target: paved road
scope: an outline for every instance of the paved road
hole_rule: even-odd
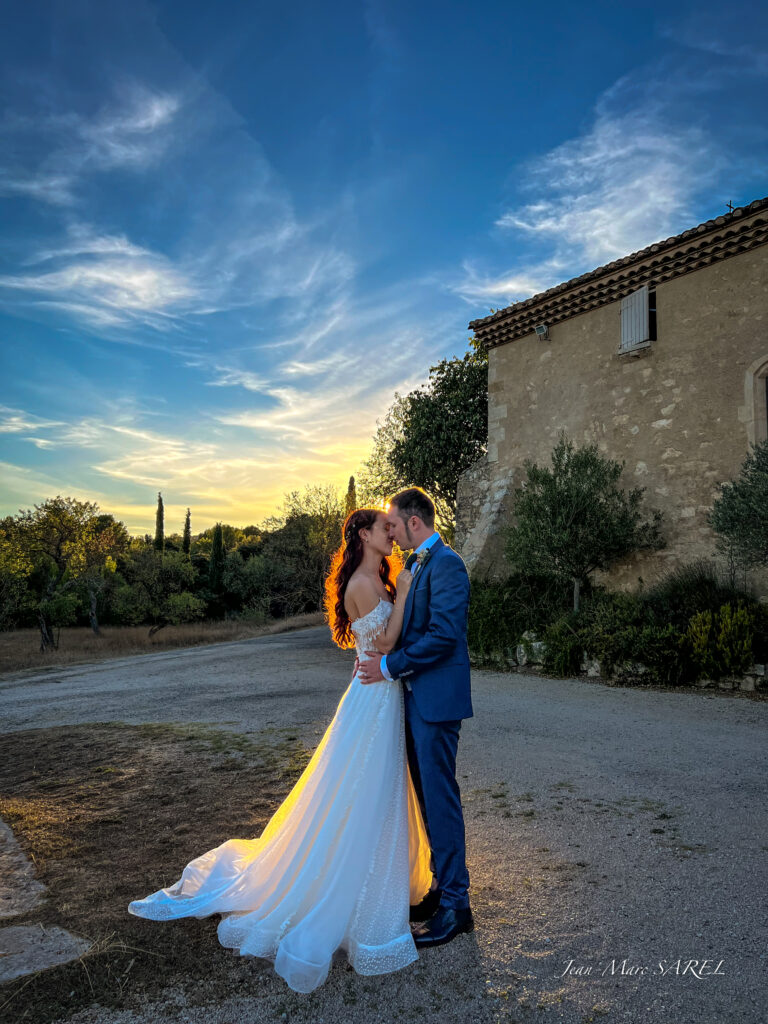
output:
[[[758,1024],[768,1007],[766,895],[768,878],[768,703],[716,692],[656,692],[608,687],[598,683],[476,671],[473,676],[474,718],[463,723],[458,772],[465,804],[472,891],[478,926],[468,967],[469,940],[463,939],[423,957],[432,979],[474,972],[466,1000],[488,991],[483,1019],[527,1019],[527,1015],[584,1024],[594,1012],[605,1021],[657,1024]],[[269,725],[295,725],[312,745],[330,718],[351,676],[352,656],[334,649],[323,628],[0,679],[0,729],[6,731],[92,721],[200,721],[225,724],[237,731],[257,731]],[[363,997],[350,1020],[378,1019]],[[320,1019],[323,996],[319,996],[305,1019]],[[239,1020],[261,1020],[241,1004]],[[291,1019],[304,1019],[301,1004],[291,1005]],[[209,1009],[199,1020],[219,1020]]]

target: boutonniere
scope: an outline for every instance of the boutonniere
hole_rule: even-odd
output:
[[[428,561],[432,554],[432,548],[430,547],[421,551],[417,553],[416,558],[417,563],[419,568],[423,568]]]

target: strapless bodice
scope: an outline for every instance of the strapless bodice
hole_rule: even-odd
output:
[[[380,598],[379,603],[372,611],[351,622],[351,628],[355,638],[357,655],[361,662],[370,660],[364,651],[373,649],[373,639],[385,629],[393,609],[393,604],[384,598]]]

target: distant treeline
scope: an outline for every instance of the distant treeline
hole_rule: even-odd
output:
[[[43,649],[57,646],[57,627],[89,624],[97,634],[101,625],[148,625],[153,632],[165,626],[207,618],[242,617],[259,622],[322,609],[324,582],[332,554],[339,543],[345,510],[356,502],[353,478],[346,497],[330,486],[315,486],[287,495],[280,513],[259,526],[240,528],[220,523],[196,535],[192,533],[190,509],[182,533],[165,534],[162,498],[159,494],[155,536],[131,537],[123,524],[91,502],[58,496],[0,521],[0,625],[4,628],[38,626]]]

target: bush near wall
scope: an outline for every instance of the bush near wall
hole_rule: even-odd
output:
[[[602,677],[635,678],[660,685],[687,685],[704,678],[717,679],[745,672],[751,664],[768,662],[768,609],[752,593],[723,581],[714,563],[698,560],[667,573],[656,585],[636,593],[610,592],[596,586],[577,613],[568,609],[569,597],[543,577],[511,578],[500,583],[473,582],[469,634],[470,652],[474,663],[504,668],[512,664],[516,645],[529,643],[523,635],[532,631],[544,644],[542,667],[549,674],[562,677],[578,676],[585,658],[598,661]]]

